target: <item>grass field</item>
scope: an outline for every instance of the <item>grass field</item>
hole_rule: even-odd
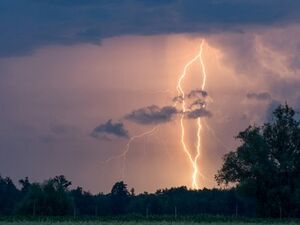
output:
[[[165,220],[154,217],[149,220],[141,219],[137,219],[135,220],[131,218],[128,220],[123,220],[124,218],[120,220],[108,219],[109,220],[90,219],[89,218],[76,220],[63,218],[47,218],[31,220],[32,219],[16,219],[16,218],[8,220],[0,220],[0,225],[63,225],[194,225],[198,224],[205,225],[227,225],[231,224],[236,225],[282,225],[300,225],[300,220],[292,220],[256,219],[252,218],[248,219],[238,218],[223,218],[225,217],[218,218],[214,217],[206,218],[197,218],[195,221],[195,218],[182,218],[178,220],[170,220],[170,218]]]
[[[269,225],[300,225],[300,219],[272,219],[237,217],[215,216],[206,215],[184,216],[180,216],[176,218],[167,215],[165,216],[158,216],[152,215],[147,217],[139,215],[129,215],[125,216],[91,217],[85,217],[83,216],[74,218],[72,217],[21,217],[0,217],[0,225],[194,225],[198,224],[203,225]]]
[[[1,222],[0,220],[0,225],[54,225],[52,224],[59,225],[194,225],[199,224],[206,225],[227,225],[231,224],[238,225],[245,225],[243,224],[252,225],[259,225],[257,224],[268,225],[274,224],[281,225],[287,225],[285,224],[294,225],[299,225],[299,222],[289,222],[285,221],[279,222],[270,221],[260,222],[240,222],[242,221],[236,222],[229,221],[227,222],[195,222],[183,221],[177,222],[173,221],[155,221],[151,222],[139,221],[126,222],[112,221],[107,222],[101,221],[103,222],[97,221],[86,221],[88,222],[80,221],[71,221],[67,222],[67,221],[63,222],[55,221],[57,222],[45,221],[41,222],[35,221],[27,221]]]

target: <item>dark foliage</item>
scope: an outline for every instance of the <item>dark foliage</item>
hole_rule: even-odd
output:
[[[0,215],[10,215],[12,214],[16,204],[20,199],[21,195],[20,191],[18,190],[10,178],[6,177],[7,178],[2,178],[0,175]]]
[[[300,131],[299,122],[295,120],[295,111],[287,105],[279,106],[274,112],[272,122],[267,123],[260,127],[254,126],[250,126],[244,131],[239,133],[237,137],[242,143],[236,150],[225,155],[224,159],[224,163],[216,178],[219,183],[232,183],[237,184],[237,188],[244,192],[247,196],[251,196],[257,200],[257,212],[260,216],[267,217],[300,217]]]
[[[254,216],[255,209],[253,200],[240,197],[238,193],[235,189],[227,190],[213,189],[193,190],[189,190],[185,187],[174,188],[161,190],[151,194],[145,193],[135,195],[134,190],[128,191],[127,186],[123,181],[116,183],[109,194],[99,194],[93,195],[79,187],[69,190],[70,183],[63,175],[50,179],[42,183],[30,183],[28,179],[20,180],[21,188],[17,189],[13,183],[9,178],[0,178],[0,192],[1,206],[0,211],[1,215],[45,216],[111,216],[134,215],[148,216],[157,215],[169,215],[173,216],[177,214],[181,216],[202,214],[205,215],[213,215],[236,216],[236,214],[242,216]]]
[[[57,176],[50,179],[41,184],[37,183],[30,183],[27,178],[24,180],[20,180],[22,187],[20,191],[19,191],[22,197],[15,207],[15,213],[23,215],[36,215],[57,216],[61,216],[66,215],[72,211],[72,203],[68,188],[72,184],[63,176]]]

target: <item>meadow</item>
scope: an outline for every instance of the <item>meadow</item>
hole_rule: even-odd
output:
[[[242,225],[246,224],[249,225],[256,225],[260,224],[267,225],[275,224],[280,225],[287,225],[285,224],[294,225],[299,225],[299,222],[293,221],[270,221],[248,222],[244,222],[238,221],[234,222],[230,221],[226,222],[213,222],[215,221],[207,222],[201,222],[179,221],[126,221],[55,221],[57,222],[51,221],[15,221],[13,222],[0,222],[1,225],[54,225],[52,224],[59,225],[194,225],[199,224],[206,225],[229,225],[227,224]]]
[[[247,218],[243,217],[237,218],[233,217],[213,216],[202,216],[197,216],[180,217],[176,218],[167,216],[149,216],[148,218],[144,217],[127,216],[115,217],[80,217],[76,218],[68,217],[13,217],[0,218],[0,225],[68,225],[194,225],[198,224],[203,225],[227,225],[231,224],[236,225],[284,225],[300,225],[300,219],[277,219],[255,218]]]

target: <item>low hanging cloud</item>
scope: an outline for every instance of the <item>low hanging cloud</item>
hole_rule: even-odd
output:
[[[125,128],[123,123],[119,122],[115,123],[112,122],[112,119],[111,119],[106,122],[107,123],[101,124],[94,129],[90,135],[91,136],[95,138],[106,139],[111,139],[108,137],[112,136],[122,138],[129,138],[129,136],[128,132]]]
[[[194,100],[188,107],[189,111],[183,112],[179,110],[173,106],[168,106],[160,107],[156,105],[152,105],[140,108],[133,111],[125,115],[122,119],[123,119],[142,125],[155,125],[170,122],[178,114],[185,114],[188,119],[196,119],[200,117],[208,117],[212,116],[211,112],[205,109],[205,101],[201,97],[206,97],[208,92],[198,89],[196,89],[191,91],[187,94],[187,98]],[[118,137],[125,138],[129,138],[128,132],[125,128],[122,122],[117,123],[113,123],[111,118],[107,122],[96,127],[91,134],[92,137],[104,139],[110,139],[107,135],[112,135]],[[175,96],[172,101],[182,103],[184,97],[180,96]]]
[[[268,101],[272,100],[272,99],[271,95],[267,92],[257,92],[259,93],[253,92],[248,92],[246,96],[247,98],[248,99],[253,100],[264,101]]]
[[[151,105],[146,107],[135,110],[128,114],[124,117],[125,119],[136,123],[145,125],[152,124],[156,124],[165,123],[171,121],[173,118],[178,112],[176,108],[171,106],[166,106],[161,108],[155,105]]]
[[[155,125],[170,122],[178,114],[185,114],[188,119],[195,119],[201,117],[209,117],[212,115],[211,112],[205,109],[205,102],[201,99],[197,99],[189,106],[189,110],[184,113],[173,106],[168,106],[160,107],[156,105],[152,105],[145,107],[140,108],[129,113],[125,115],[122,119],[123,119],[142,125]],[[106,139],[110,139],[108,135],[112,135],[118,137],[125,138],[129,138],[128,132],[125,128],[122,122],[117,123],[113,123],[111,118],[107,122],[96,127],[91,134],[92,137],[97,138]],[[198,90],[193,90],[192,92],[195,97],[200,93],[202,96],[206,96],[208,94],[206,92]],[[176,96],[172,101],[181,101],[184,99],[180,96]]]
[[[202,117],[211,117],[212,115],[212,113],[204,108],[200,108],[190,111],[186,112],[187,118],[192,119],[196,119]]]
[[[189,98],[196,98],[207,97],[208,93],[206,91],[199,89],[195,89],[191,91],[190,91],[187,96]]]

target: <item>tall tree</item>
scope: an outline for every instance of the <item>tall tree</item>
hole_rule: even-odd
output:
[[[8,215],[13,213],[13,209],[14,209],[17,202],[19,200],[20,194],[19,190],[16,187],[12,181],[9,177],[4,178],[0,176],[0,215]]]
[[[35,183],[30,184],[27,179],[21,181],[22,189],[24,192],[22,201],[19,204],[16,210],[18,213],[28,215],[38,215],[59,216],[63,216],[69,214],[72,210],[72,204],[68,188],[72,183],[63,176],[57,176],[46,180],[43,184]]]
[[[122,181],[118,182],[116,182],[113,186],[110,194],[111,198],[111,207],[113,215],[114,214],[120,214],[125,212],[125,208],[129,200],[129,192],[127,188],[127,184],[126,184]]]
[[[299,123],[295,118],[295,111],[287,105],[280,105],[273,113],[272,121],[260,127],[254,126],[250,126],[244,131],[240,132],[237,138],[241,141],[241,145],[234,151],[230,152],[224,156],[224,162],[222,167],[218,172],[216,179],[219,184],[225,183],[226,184],[230,183],[237,184],[238,188],[245,190],[248,194],[256,197],[258,213],[262,216],[273,216],[277,217],[286,216],[299,216],[299,211],[300,177],[300,132]]]

